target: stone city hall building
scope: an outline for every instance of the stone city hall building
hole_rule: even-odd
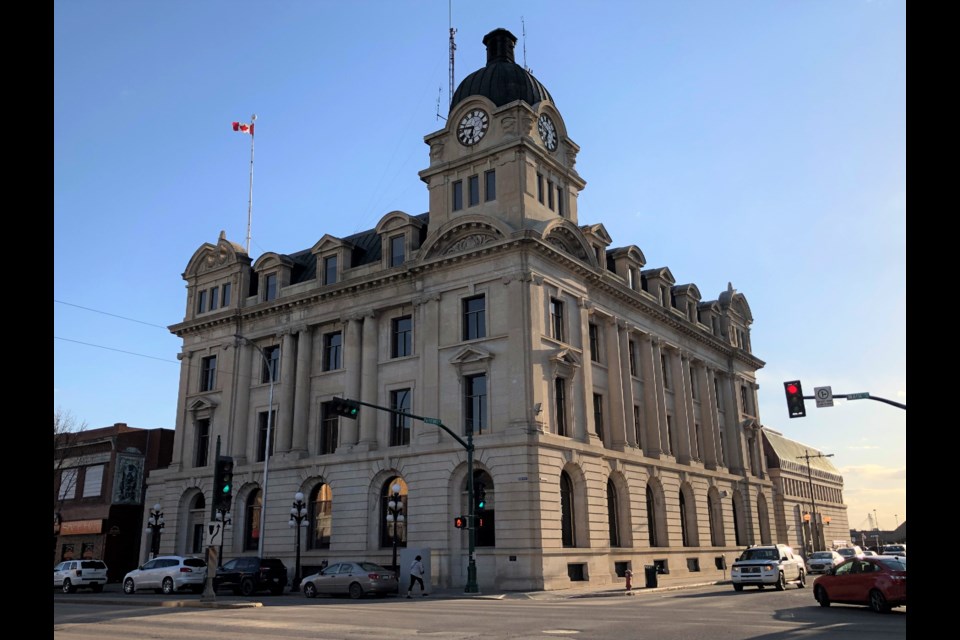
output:
[[[356,557],[390,565],[393,541],[386,519],[390,487],[399,484],[406,518],[398,543],[429,550],[432,584],[451,587],[466,583],[468,532],[454,527],[454,518],[469,511],[465,448],[435,425],[363,406],[354,421],[332,411],[331,399],[343,397],[437,419],[463,437],[471,430],[476,448],[474,477],[485,486],[484,526],[477,530],[477,576],[480,589],[527,590],[564,588],[579,580],[603,585],[652,563],[669,572],[662,580],[721,579],[727,561],[746,544],[779,542],[776,490],[765,465],[755,372],[765,364],[750,351],[750,304],[732,286],[706,301],[693,283],[678,284],[666,266],[648,267],[640,247],[614,244],[601,222],[581,220],[577,195],[587,184],[574,167],[579,149],[548,89],[514,60],[515,36],[499,28],[486,35],[487,64],[463,79],[452,98],[446,127],[425,136],[430,164],[418,174],[429,194],[429,211],[416,215],[392,210],[373,229],[342,238],[326,235],[296,254],[265,253],[255,260],[224,236],[197,249],[183,273],[188,292],[184,320],[169,329],[183,340],[173,464],[151,475],[146,504],[162,503],[167,522],[161,552],[201,553],[203,524],[210,520],[215,442],[235,461],[232,524],[225,530],[224,557],[262,553],[293,565],[295,533],[287,526],[293,495],[302,491],[308,504],[309,527],[301,545],[304,567]]]

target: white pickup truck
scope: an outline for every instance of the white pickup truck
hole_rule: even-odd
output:
[[[742,591],[745,585],[752,585],[762,589],[766,586],[773,586],[778,590],[784,590],[787,583],[793,583],[803,589],[806,585],[806,568],[803,558],[794,553],[793,549],[786,545],[779,544],[748,547],[734,563],[731,572],[731,580],[735,591]]]

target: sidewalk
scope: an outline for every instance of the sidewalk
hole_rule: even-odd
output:
[[[262,607],[265,601],[283,600],[286,604],[290,599],[308,602],[302,593],[287,591],[283,595],[246,598],[220,591],[212,601],[205,601],[202,596],[191,594],[166,595],[154,594],[124,594],[120,584],[112,583],[107,585],[101,593],[82,591],[71,594],[54,593],[54,603],[103,604],[141,606],[216,608],[220,609]],[[723,581],[711,581],[650,588],[641,587],[629,590],[612,585],[573,587],[561,590],[522,592],[499,592],[464,593],[463,588],[436,588],[429,592],[429,599],[483,599],[494,600],[511,599],[554,600],[601,597],[628,597],[719,584]],[[405,599],[399,594],[388,598]]]

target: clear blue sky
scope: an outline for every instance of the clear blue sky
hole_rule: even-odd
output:
[[[808,407],[807,418],[788,419],[782,382],[800,378],[807,394],[829,384],[835,393],[863,392],[906,403],[905,1],[897,0],[816,0],[496,1],[476,3],[453,0],[457,44],[455,81],[486,64],[482,36],[500,26],[518,36],[516,54],[549,89],[574,141],[582,147],[576,168],[588,183],[579,200],[580,224],[604,223],[616,246],[636,244],[652,267],[668,266],[679,283],[696,283],[705,299],[715,299],[729,282],[746,296],[754,315],[752,349],[767,364],[759,373],[762,423],[833,456],[845,479],[851,526],[866,527],[874,511],[885,530],[906,519],[906,411],[879,402],[838,400],[833,408]],[[257,113],[251,256],[307,249],[326,233],[341,237],[370,228],[391,209],[420,215],[428,209],[426,188],[416,175],[430,163],[423,136],[442,127],[448,99],[448,0],[258,1],[55,0],[54,144],[55,148],[54,405],[94,428],[121,422],[137,427],[175,427],[180,343],[165,327],[183,319],[187,293],[181,276],[193,252],[225,230],[230,241],[246,243],[250,140],[229,125]]]

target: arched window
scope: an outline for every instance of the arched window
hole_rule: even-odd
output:
[[[399,476],[394,476],[384,483],[381,489],[380,526],[380,547],[385,548],[392,547],[396,541],[397,547],[406,547],[406,519],[410,517],[407,510],[408,502],[408,489],[404,480]],[[387,504],[393,499],[394,485],[397,485],[400,497],[399,501],[403,508],[398,511],[404,516],[404,522],[400,527],[389,526],[387,517],[390,512]]]
[[[734,497],[733,502],[733,520],[735,536],[735,544],[738,546],[743,546],[744,542],[743,543],[741,532],[740,515],[736,499]]]
[[[194,554],[198,554],[203,553],[204,549],[205,535],[205,528],[209,520],[209,515],[206,510],[205,499],[202,493],[197,493],[190,505],[189,519],[190,523],[188,531],[192,534],[188,544],[188,548],[187,553]]]
[[[609,530],[609,543],[611,547],[621,547],[621,542],[619,528],[618,502],[616,489],[612,480],[608,478],[607,487],[608,528]]]
[[[757,510],[760,532],[761,544],[772,544],[771,531],[769,524],[769,516],[766,501],[763,495],[757,495]]]
[[[494,547],[496,543],[495,534],[495,494],[492,478],[487,472],[480,470],[474,470],[474,488],[475,492],[482,486],[484,505],[482,509],[475,503],[475,514],[483,521],[481,526],[478,520],[478,527],[475,534],[475,547]]]
[[[561,472],[560,481],[561,515],[562,547],[574,547],[576,543],[575,537],[574,524],[573,486],[569,475],[565,472]]]
[[[646,488],[646,505],[648,525],[648,529],[649,543],[651,547],[655,547],[659,546],[657,531],[657,520],[654,499],[654,493],[649,483]]]
[[[679,493],[680,520],[681,528],[682,546],[690,546],[689,535],[687,525],[687,513],[685,496],[682,490]]]
[[[332,530],[332,493],[329,485],[324,483],[314,488],[309,501],[309,513],[310,533],[307,537],[307,546],[308,550],[319,549],[329,549]]]
[[[254,489],[249,495],[247,499],[245,508],[244,541],[244,551],[258,551],[260,535],[260,520],[262,505],[262,491],[259,489]]]

